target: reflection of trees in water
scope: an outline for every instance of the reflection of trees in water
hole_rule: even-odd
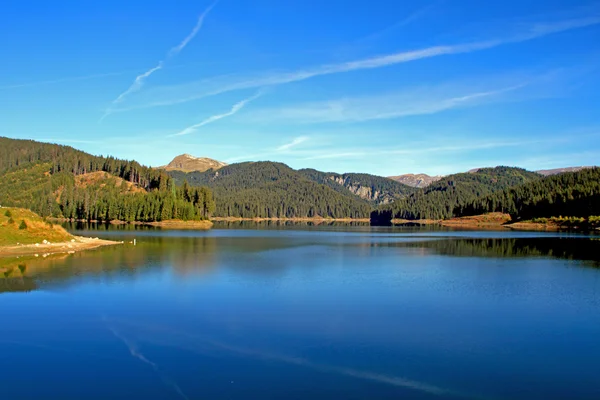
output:
[[[434,240],[423,242],[394,243],[399,247],[421,248],[430,249],[444,255],[468,257],[550,257],[573,260],[592,261],[595,266],[600,266],[600,239],[584,238],[521,238],[499,239],[472,239],[465,239]]]
[[[142,236],[135,247],[130,243],[67,255],[52,255],[45,257],[0,258],[0,292],[29,291],[43,287],[68,285],[77,281],[95,279],[104,281],[133,279],[157,269],[170,268],[178,275],[200,275],[210,273],[216,264],[242,272],[253,274],[271,274],[283,272],[286,266],[293,261],[293,257],[268,256],[271,252],[309,246],[327,244],[320,238],[310,235],[305,237],[241,236],[220,237],[208,236],[173,237],[163,236]],[[425,254],[432,251],[444,255],[468,257],[551,257],[563,259],[588,261],[587,265],[600,267],[599,239],[589,238],[551,238],[469,239],[440,238],[435,240],[401,241],[386,241],[374,239],[363,243],[367,248],[378,247],[410,248]],[[354,247],[361,247],[358,242]]]
[[[136,247],[129,243],[132,238],[124,236],[125,244],[71,254],[50,255],[46,257],[22,257],[0,258],[0,292],[34,290],[40,287],[68,285],[74,281],[96,279],[104,281],[119,280],[125,278],[132,279],[158,269],[169,268],[177,275],[201,275],[210,273],[216,264],[220,263],[232,268],[243,268],[250,272],[263,271],[266,266],[258,255],[262,252],[302,246],[307,244],[304,239],[299,239],[264,237],[222,237],[200,236],[179,237],[157,236],[144,236],[138,238]]]
[[[27,292],[32,291],[38,289],[38,285],[36,283],[32,278],[24,277],[11,277],[9,278],[0,278],[0,294],[6,292]]]
[[[66,221],[61,224],[64,228],[70,231],[79,230],[91,230],[104,232],[109,231],[145,231],[160,230],[160,228],[149,225],[135,224],[121,224],[99,223],[79,221],[71,222]]]
[[[0,258],[0,292],[34,290],[41,287],[66,285],[78,280],[100,279],[104,281],[119,280],[125,278],[134,279],[139,276],[160,268],[171,268],[177,273],[205,273],[213,266],[216,246],[215,238],[200,237],[180,238],[145,237],[134,246],[126,241],[124,245],[110,246],[99,249],[69,254],[50,255],[46,257],[20,257]]]

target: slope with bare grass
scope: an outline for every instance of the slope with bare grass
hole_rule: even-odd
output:
[[[1,207],[0,212],[0,255],[50,254],[55,253],[65,253],[94,248],[106,245],[116,244],[117,242],[73,236],[60,226],[45,220],[36,214],[29,210],[18,208],[11,208]]]

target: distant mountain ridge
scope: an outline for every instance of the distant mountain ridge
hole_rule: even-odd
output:
[[[544,176],[548,176],[572,172],[576,172],[580,171],[584,169],[589,169],[594,167],[590,166],[580,166],[578,167],[568,167],[552,169],[541,170],[535,171],[538,173]]]
[[[170,163],[164,166],[158,167],[159,169],[163,169],[169,171],[196,172],[203,172],[212,169],[216,170],[228,165],[226,163],[205,157],[196,157],[186,153],[175,157]]]
[[[428,186],[434,182],[439,180],[444,176],[430,176],[426,174],[405,174],[396,176],[392,176],[388,177],[390,179],[412,187],[419,188],[423,188]]]
[[[419,188],[424,188],[440,180],[446,176],[442,175],[432,176],[420,173],[416,174],[409,173],[396,176],[389,176],[388,178],[412,187]],[[595,168],[592,166],[579,166],[575,167],[567,167],[532,171],[544,176],[548,176],[572,172],[576,172],[584,169]],[[486,167],[482,168],[474,168],[467,171],[466,173],[475,173],[483,169],[489,168],[491,167]]]

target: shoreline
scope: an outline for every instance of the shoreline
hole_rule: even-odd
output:
[[[144,225],[158,227],[162,229],[182,229],[205,230],[210,230],[214,224],[210,220],[194,221],[168,220],[164,221],[155,222],[133,223],[135,225]]]
[[[170,220],[149,222],[137,221],[128,222],[120,220],[103,221],[95,220],[67,219],[69,218],[51,218],[52,221],[59,222],[68,222],[72,223],[76,222],[83,223],[90,223],[112,225],[117,225],[115,226],[123,225],[146,226],[151,226],[166,229],[188,229],[207,230],[212,228],[213,223],[209,220],[192,220],[188,221],[178,220]]]
[[[253,218],[231,217],[213,217],[210,221],[221,222],[241,222],[245,221],[258,222],[316,222],[320,223],[325,222],[370,222],[370,218],[324,218],[320,217],[292,218],[265,218],[259,217]]]
[[[504,230],[527,231],[551,231],[555,232],[560,231],[598,231],[600,228],[592,226],[567,225],[556,222],[549,219],[545,222],[529,221],[512,221],[508,214],[494,213],[481,215],[455,218],[444,220],[432,220],[428,219],[420,220],[414,220],[394,219],[391,221],[393,225],[435,225],[453,228],[476,229],[504,231]]]
[[[0,246],[0,257],[7,256],[19,256],[36,255],[40,254],[45,255],[65,253],[72,254],[79,251],[89,250],[112,245],[122,244],[122,242],[118,242],[95,238],[90,238],[75,236],[69,242],[47,243],[25,244],[13,246]]]
[[[531,221],[517,221],[513,222],[508,214],[496,213],[482,215],[452,218],[445,220],[423,219],[417,220],[391,219],[392,226],[400,225],[418,225],[422,226],[433,225],[454,228],[505,231],[503,230],[534,231],[599,231],[600,227],[588,226],[568,225],[549,220],[545,222]],[[108,222],[102,222],[95,220],[89,221],[58,218],[52,218],[53,221],[62,222],[73,222],[100,223],[112,225],[152,226],[163,229],[174,229],[207,230],[213,228],[214,222],[253,222],[257,223],[268,222],[301,222],[318,224],[325,223],[370,223],[370,218],[323,218],[319,217],[301,218],[267,218],[259,217],[253,218],[231,217],[214,217],[209,220],[193,221],[171,220],[151,222],[142,222],[138,221],[130,222],[115,220]],[[0,247],[0,256],[2,252]]]

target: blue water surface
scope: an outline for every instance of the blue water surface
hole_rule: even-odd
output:
[[[5,277],[0,279],[0,380],[3,399],[376,399],[600,399],[600,317],[600,242],[597,237],[580,234],[457,231],[356,227],[291,227],[264,229],[214,229],[208,232],[147,230],[88,230],[75,233],[123,241],[122,245],[68,255],[0,259]]]

